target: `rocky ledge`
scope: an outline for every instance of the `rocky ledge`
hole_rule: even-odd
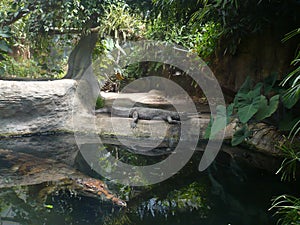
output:
[[[134,143],[138,142],[149,143],[157,142],[166,147],[175,143],[179,140],[181,131],[181,124],[172,124],[162,120],[140,120],[135,128],[130,127],[133,118],[118,117],[112,116],[108,113],[99,114],[95,115],[91,109],[84,108],[85,103],[80,104],[84,98],[76,96],[77,81],[65,79],[64,80],[46,81],[0,81],[0,136],[21,136],[30,134],[60,132],[67,132],[71,133],[78,132],[86,133],[91,131],[103,137],[116,137],[123,140],[128,140]],[[280,153],[276,148],[276,144],[282,141],[283,137],[275,128],[262,124],[256,124],[256,131],[251,138],[245,142],[249,144],[256,150],[262,153],[279,157]],[[193,129],[185,130],[184,138],[188,139],[195,138],[204,139],[205,130],[209,122],[209,114],[203,114],[189,119],[189,126],[193,127],[197,126],[200,130],[199,137],[195,135]],[[234,132],[235,124],[233,123],[226,128],[225,139],[230,139]],[[147,93],[123,94],[123,102],[132,101],[134,94],[147,96]],[[146,97],[146,101],[141,103],[148,107],[151,104],[160,105]],[[110,95],[107,99],[107,103],[111,104],[114,98]],[[162,99],[151,93],[152,98],[156,99]],[[77,102],[76,107],[73,102]]]

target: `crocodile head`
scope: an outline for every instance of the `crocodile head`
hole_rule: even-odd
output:
[[[103,196],[107,199],[112,201],[114,203],[119,206],[125,207],[127,206],[126,202],[118,198],[109,191],[106,184],[100,180],[92,178],[76,178],[75,180],[76,184],[80,186],[83,190],[89,192],[98,196]]]

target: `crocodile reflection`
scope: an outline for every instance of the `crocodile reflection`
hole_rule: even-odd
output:
[[[47,196],[56,191],[65,190],[75,191],[86,196],[98,197],[111,202],[119,206],[126,206],[126,202],[120,199],[109,191],[106,184],[102,181],[98,179],[90,177],[82,173],[63,163],[50,159],[39,158],[29,154],[0,149],[0,189],[7,188],[11,188],[17,186],[26,186],[46,183],[47,185],[39,191],[36,199],[42,203],[46,201]]]

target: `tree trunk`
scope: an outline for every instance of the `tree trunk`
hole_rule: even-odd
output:
[[[68,70],[66,75],[64,78],[80,80],[87,68],[91,65],[92,61],[92,54],[98,39],[98,33],[96,32],[92,32],[82,37],[78,43],[72,51],[69,57],[68,64]]]

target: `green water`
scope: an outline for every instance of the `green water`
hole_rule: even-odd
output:
[[[277,218],[273,216],[273,212],[267,211],[271,204],[271,198],[277,195],[289,193],[297,193],[297,183],[288,184],[280,182],[280,177],[266,171],[255,169],[246,164],[234,160],[225,153],[220,153],[214,163],[204,172],[200,173],[197,168],[202,153],[195,153],[189,163],[177,174],[162,183],[146,187],[125,187],[108,182],[109,188],[127,201],[129,207],[121,208],[101,200],[89,197],[85,197],[70,191],[59,191],[54,193],[47,198],[45,207],[37,207],[35,200],[37,193],[38,186],[19,187],[0,190],[0,210],[1,217],[0,224],[22,224],[37,225],[42,224],[57,225],[70,224],[95,225],[108,224],[123,225],[127,224],[158,225],[180,225],[192,225],[196,224],[211,225],[234,224],[238,225],[269,224],[276,224]],[[43,157],[52,157],[56,155],[48,142],[59,141],[54,137],[37,137],[33,140],[31,136],[31,140],[23,139],[1,141],[0,148],[9,148],[15,151],[25,151]],[[77,156],[75,167],[91,176],[98,176],[89,170],[83,159]],[[158,160],[160,157],[133,156],[130,160]],[[127,150],[117,146],[120,154],[128,155]],[[67,148],[76,151],[76,147],[75,143]],[[58,152],[63,153],[63,149],[53,146]],[[117,149],[112,145],[107,145],[107,149]],[[66,148],[65,144],[60,144],[61,148]],[[1,167],[9,166],[2,163]],[[36,151],[41,148],[41,152]]]

